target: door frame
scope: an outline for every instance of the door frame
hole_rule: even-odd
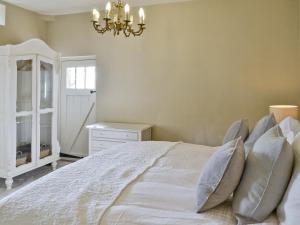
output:
[[[61,142],[61,139],[61,117],[62,111],[61,107],[62,93],[63,88],[65,88],[65,84],[64,79],[67,79],[64,77],[63,68],[63,63],[65,62],[72,61],[72,62],[76,61],[80,62],[81,61],[95,60],[95,62],[97,58],[96,55],[88,55],[84,56],[73,56],[61,57],[60,60],[60,73],[59,82],[58,101],[58,137]],[[96,63],[96,74],[95,81],[96,91],[97,89],[97,61]],[[96,106],[95,105],[94,110],[96,110]]]

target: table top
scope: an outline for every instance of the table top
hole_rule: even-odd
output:
[[[148,129],[152,127],[152,125],[146,124],[125,123],[116,123],[102,122],[98,122],[100,123],[93,124],[86,126],[87,129],[91,129],[116,130],[136,131],[142,131]]]

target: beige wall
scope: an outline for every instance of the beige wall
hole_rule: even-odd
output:
[[[11,44],[17,44],[32,38],[38,38],[42,39],[46,41],[46,33],[47,31],[46,26],[46,22],[41,19],[40,15],[24,9],[10,5],[11,4],[4,3],[0,0],[0,4],[4,4],[7,6],[6,19],[6,27],[0,27],[0,45]]]
[[[89,14],[82,14],[57,17],[55,22],[49,24],[48,36],[50,45],[65,56],[96,54],[99,67],[97,101],[97,117],[99,121],[143,122],[155,125],[154,140],[181,140],[186,142],[215,145],[220,143],[227,128],[232,121],[241,118],[249,118],[251,126],[262,116],[267,113],[269,104],[300,104],[300,77],[298,67],[298,0],[196,0],[189,2],[147,7],[147,30],[141,38],[126,39],[122,37],[113,38],[109,33],[104,36],[96,34],[91,26]]]

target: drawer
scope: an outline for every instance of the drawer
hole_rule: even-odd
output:
[[[116,139],[125,140],[138,141],[138,133],[136,132],[117,131],[97,130],[92,130],[92,138],[99,138]]]
[[[91,144],[92,149],[101,149],[101,150],[109,148],[123,143],[123,142],[106,141],[101,141],[93,140],[92,139]]]

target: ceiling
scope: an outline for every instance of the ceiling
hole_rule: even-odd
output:
[[[5,2],[16,5],[23,8],[33,11],[37,12],[44,15],[59,15],[76,13],[85,12],[92,10],[93,8],[104,9],[104,6],[107,0],[4,0]],[[141,6],[167,3],[176,2],[189,1],[187,0],[126,0],[132,6]]]

